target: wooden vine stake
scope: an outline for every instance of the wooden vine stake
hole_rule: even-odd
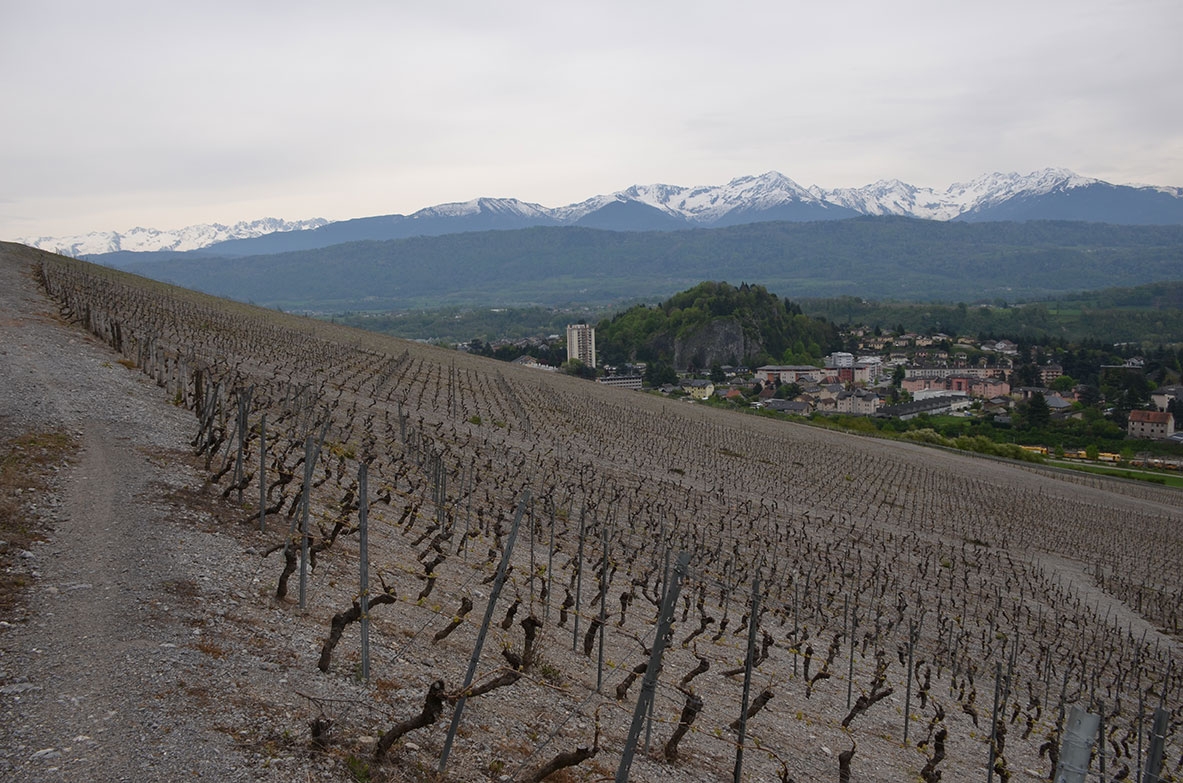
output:
[[[260,427],[260,458],[259,481],[260,488],[259,513],[259,521],[261,533],[266,531],[266,422],[266,413],[261,416]]]

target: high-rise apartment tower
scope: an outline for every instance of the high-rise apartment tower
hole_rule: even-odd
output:
[[[568,360],[577,359],[590,367],[596,367],[595,328],[587,324],[571,324],[566,327],[567,349]]]

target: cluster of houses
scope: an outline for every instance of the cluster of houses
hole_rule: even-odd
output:
[[[828,355],[823,367],[800,365],[767,365],[755,369],[754,378],[765,386],[760,405],[771,409],[806,414],[815,412],[894,416],[909,418],[924,413],[942,413],[963,410],[978,401],[993,408],[1008,409],[1014,400],[1006,375],[1009,364],[990,367],[950,366],[946,364],[909,364],[906,358],[894,357],[886,361],[880,356],[855,356],[844,351]],[[777,387],[795,383],[801,392],[791,400],[774,400]],[[1053,410],[1071,408],[1071,402],[1044,388]],[[898,381],[898,389],[908,392],[910,403],[888,405]],[[1058,368],[1048,367],[1048,382],[1063,373]]]
[[[770,410],[800,415],[823,413],[911,418],[924,414],[956,413],[973,407],[1004,422],[1015,404],[1041,394],[1053,420],[1083,415],[1073,407],[1077,393],[1053,391],[1047,387],[1064,373],[1060,366],[1050,363],[1039,368],[1041,386],[1011,388],[1008,378],[1019,352],[1017,343],[1007,340],[978,342],[968,338],[955,339],[943,334],[875,334],[855,330],[861,350],[881,353],[834,352],[827,356],[822,367],[810,365],[765,365],[755,369],[723,367],[725,380],[719,383],[692,377],[659,389],[664,393],[682,392],[690,400],[721,398]],[[1170,386],[1156,391],[1152,398],[1153,410],[1136,410],[1129,415],[1129,435],[1138,438],[1183,438],[1177,435],[1172,403],[1183,398],[1183,386]],[[567,326],[568,359],[577,358],[592,367],[596,366],[594,328],[583,324]],[[598,378],[598,383],[628,389],[643,388],[643,365],[627,373],[610,372]],[[551,372],[556,369],[525,355],[517,363]],[[753,384],[759,384],[760,391],[751,399]],[[975,361],[969,361],[969,349],[975,351]],[[784,393],[785,387],[792,387],[792,397]]]
[[[752,405],[764,409],[805,416],[815,413],[893,417],[906,420],[920,415],[955,414],[973,407],[1006,422],[1016,404],[1041,394],[1053,420],[1082,416],[1075,391],[1056,392],[1044,386],[1010,386],[1004,367],[952,367],[945,365],[910,366],[878,357],[855,357],[850,353],[835,353],[827,357],[823,367],[804,365],[767,365],[756,368],[746,380],[744,368],[727,368],[731,382],[719,384],[700,379],[685,379],[679,387],[691,399],[704,400],[714,397],[740,402],[747,399],[754,380],[762,386]],[[1167,408],[1171,400],[1183,399],[1183,387],[1173,386],[1158,390],[1152,399],[1156,410],[1132,411],[1129,420],[1129,437],[1153,439],[1170,438],[1176,434],[1174,416]],[[1062,368],[1051,363],[1040,368],[1041,380],[1047,385],[1063,374]],[[898,380],[898,388],[908,392],[908,402],[888,404]],[[790,398],[780,398],[777,393],[792,384],[798,393]],[[679,388],[670,385],[661,390],[668,393]],[[638,375],[634,388],[641,388]],[[895,368],[902,368],[902,379]]]

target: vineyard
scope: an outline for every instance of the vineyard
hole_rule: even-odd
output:
[[[203,459],[211,489],[241,513],[237,525],[262,531],[275,580],[254,596],[323,631],[322,649],[290,665],[322,670],[325,683],[366,681],[372,704],[336,704],[332,735],[313,726],[309,743],[327,745],[376,779],[435,774],[450,780],[606,779],[630,767],[632,780],[970,780],[1051,779],[1073,705],[1101,716],[1089,780],[1182,779],[1183,495],[1172,489],[994,461],[708,409],[206,297],[58,256],[37,253],[39,281],[64,314],[107,342],[122,362],[151,376],[171,401],[193,411],[193,451]],[[1167,715],[1161,768],[1149,757],[1156,715]]]

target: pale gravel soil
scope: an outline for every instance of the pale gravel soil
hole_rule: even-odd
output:
[[[202,487],[185,451],[193,428],[191,413],[167,404],[161,391],[140,373],[126,370],[101,343],[57,319],[26,270],[0,262],[0,435],[9,436],[32,431],[65,430],[80,446],[68,465],[59,468],[50,493],[34,498],[29,511],[49,525],[45,541],[18,555],[14,567],[30,572],[33,581],[19,608],[0,625],[0,779],[11,781],[145,781],[196,778],[224,781],[340,779],[341,764],[309,757],[306,742],[310,702],[292,693],[288,679],[291,620],[280,613],[265,642],[249,637],[269,610],[266,601],[244,592],[260,581],[260,559],[224,532],[216,532],[209,513],[181,503],[176,493]]]

